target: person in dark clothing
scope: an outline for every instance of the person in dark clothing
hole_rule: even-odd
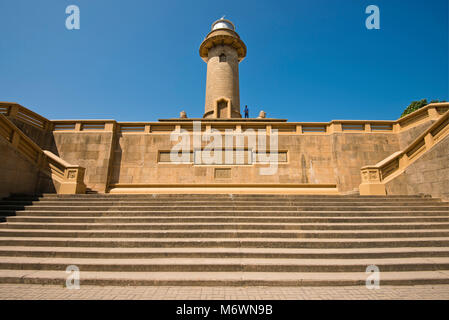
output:
[[[245,118],[249,118],[249,110],[246,104],[244,110]]]

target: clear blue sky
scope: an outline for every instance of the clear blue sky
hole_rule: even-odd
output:
[[[248,47],[248,56],[240,65],[241,106],[248,104],[253,117],[263,108],[269,117],[287,118],[291,121],[328,121],[334,119],[397,119],[410,101],[424,98],[449,100],[448,68],[448,0],[274,0],[228,0],[224,1],[202,0],[177,1],[167,0],[130,0],[126,1],[96,0],[0,0],[0,100],[17,102],[51,119],[115,119],[121,121],[152,121],[162,118],[178,117],[181,110],[185,110],[189,117],[201,117],[204,111],[206,65],[198,56],[198,48],[213,22],[224,14],[236,24],[237,31]],[[81,9],[81,30],[69,31],[65,28],[65,8],[72,3]],[[367,30],[365,26],[365,8],[372,3],[380,7],[381,14],[381,30]]]

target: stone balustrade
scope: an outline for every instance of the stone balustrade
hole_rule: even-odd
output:
[[[436,120],[449,109],[449,103],[435,103],[429,105],[395,121],[339,120],[334,120],[330,122],[318,122],[314,123],[298,122],[286,122],[285,120],[265,119],[231,119],[223,122],[231,129],[236,130],[244,122],[257,129],[264,129],[270,132],[275,129],[280,134],[326,134],[340,132],[346,133],[357,132],[373,133],[377,132],[384,133],[388,132],[396,133],[429,119]],[[0,102],[0,113],[10,118],[16,118],[26,123],[43,130],[66,131],[112,131],[117,128],[120,132],[127,133],[161,133],[165,134],[174,130],[175,126],[179,124],[179,119],[172,119],[175,121],[166,120],[159,122],[117,122],[114,120],[57,120],[51,121],[16,103]],[[180,128],[191,131],[192,121],[202,121],[204,125],[219,126],[217,122],[209,119],[194,119],[182,118],[187,123]]]
[[[49,151],[43,150],[2,114],[0,114],[0,136],[1,136],[11,143],[14,148],[43,172],[50,176],[51,176],[57,193],[62,194],[68,194],[85,193],[84,176],[85,169],[76,165],[71,165]]]
[[[54,131],[107,131],[112,131],[117,130],[122,133],[143,133],[166,134],[178,129],[189,131],[193,131],[193,121],[201,121],[203,126],[222,131],[224,128],[238,131],[244,127],[256,130],[260,129],[265,130],[269,133],[276,129],[279,135],[288,134],[288,135],[315,134],[350,133],[397,133],[428,120],[438,120],[449,108],[449,103],[437,103],[431,104],[395,121],[346,120],[335,120],[328,122],[289,122],[282,120],[260,118],[256,119],[232,119],[220,120],[185,118],[162,120],[158,122],[117,122],[114,120],[58,120],[52,121]]]
[[[7,117],[11,119],[17,119],[39,129],[44,130],[52,130],[53,126],[51,121],[28,109],[16,103],[0,102],[0,113]]]
[[[449,134],[449,111],[447,111],[441,116],[439,116],[438,120],[424,132],[407,147],[403,150],[395,153],[375,165],[365,166],[361,168],[361,172],[362,182],[359,189],[361,195],[386,195],[385,183],[386,183],[399,175],[410,165],[422,155]]]

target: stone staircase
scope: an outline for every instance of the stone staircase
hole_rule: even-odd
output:
[[[449,284],[449,204],[436,199],[413,196],[399,196],[377,197],[372,196],[276,195],[112,195],[108,194],[64,195],[47,194],[40,197],[16,196],[0,201],[0,217],[4,217],[0,225],[0,283],[66,284],[66,267],[76,265],[80,270],[81,285],[178,285],[201,286],[311,286],[366,285],[366,267],[376,265],[380,270],[380,285]]]

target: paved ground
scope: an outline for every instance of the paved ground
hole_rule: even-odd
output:
[[[253,300],[276,299],[288,300],[317,299],[408,299],[440,299],[449,300],[449,285],[402,287],[395,287],[385,286],[375,290],[370,290],[363,287],[306,287],[302,288],[294,287],[172,287],[168,286],[152,287],[109,287],[83,286],[78,290],[70,290],[61,286],[53,286],[0,284],[0,300],[20,300],[25,299],[30,300],[73,299],[77,300],[84,299],[105,299],[109,300],[116,299],[125,300],[129,299],[186,300],[192,299],[199,300],[209,299],[230,300]]]

